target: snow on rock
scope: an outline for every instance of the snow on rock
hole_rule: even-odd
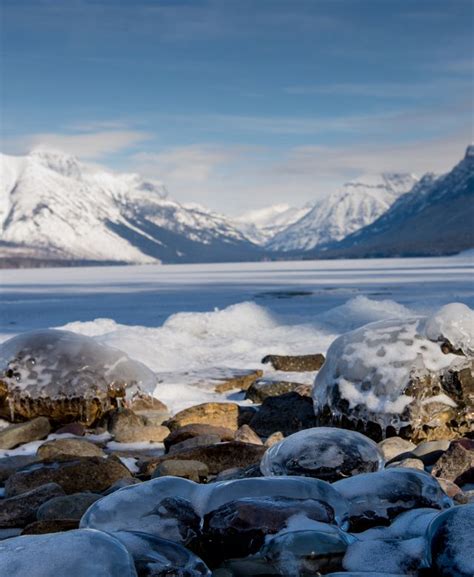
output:
[[[463,305],[448,305],[428,319],[423,317],[387,320],[369,324],[341,336],[334,341],[328,350],[325,364],[316,376],[313,392],[315,412],[321,424],[342,425],[349,428],[354,427],[362,430],[370,424],[372,435],[379,440],[387,434],[387,429],[412,435],[421,434],[420,429],[425,424],[439,434],[450,435],[448,421],[458,419],[461,425],[470,419],[472,408],[468,390],[461,389],[461,394],[453,394],[449,384],[450,375],[470,366],[468,358],[443,351],[440,345],[440,331],[453,339],[458,346],[467,347],[472,346],[472,329],[469,322],[472,311]],[[440,429],[442,425],[448,427],[445,432]]]
[[[427,318],[424,331],[427,338],[436,342],[448,342],[454,350],[459,350],[466,355],[474,355],[474,311],[464,304],[460,303],[451,303],[441,308],[434,314]]]
[[[7,418],[31,418],[41,415],[49,417],[56,421],[80,420],[89,424],[96,420],[103,412],[112,406],[114,397],[129,398],[138,394],[152,394],[157,383],[154,373],[143,364],[133,360],[121,350],[97,343],[94,339],[67,331],[48,329],[25,333],[11,339],[0,345],[0,373],[2,388],[0,392],[0,413]]]
[[[360,433],[334,428],[318,427],[300,431],[287,437],[267,450],[261,461],[261,470],[264,475],[295,475],[319,478],[331,482],[362,473],[372,472],[383,468],[384,461],[380,451],[374,442]]]
[[[84,577],[137,577],[133,560],[124,546],[116,539],[106,533],[89,530],[75,530],[67,532],[38,535],[25,535],[4,540],[0,542],[0,575],[11,577],[49,577],[53,576]]]

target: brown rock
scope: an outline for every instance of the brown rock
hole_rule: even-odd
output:
[[[269,448],[275,444],[281,441],[285,438],[283,434],[279,431],[277,431],[269,436],[264,443],[265,447]]]
[[[235,432],[235,441],[259,445],[263,445],[263,443],[259,436],[247,425],[243,425]]]
[[[164,476],[174,476],[188,479],[198,483],[206,481],[209,475],[209,469],[204,463],[194,460],[170,460],[160,463],[155,470],[153,474],[153,478]]]
[[[261,379],[251,385],[246,392],[245,398],[251,400],[256,403],[260,403],[269,397],[273,397],[288,393],[297,391],[307,386],[301,383],[286,381],[276,381]]]
[[[21,535],[26,535],[54,533],[62,532],[77,529],[79,528],[79,521],[74,519],[57,519],[53,520],[42,520],[33,522],[24,528]]]
[[[198,423],[195,424],[189,424],[172,431],[164,441],[165,449],[169,450],[172,445],[179,443],[198,436],[208,436],[210,435],[219,437],[219,441],[230,441],[234,439],[235,431],[228,428]]]
[[[131,473],[118,459],[111,457],[106,459],[98,457],[79,457],[71,460],[51,461],[45,461],[27,466],[10,477],[5,484],[5,493],[8,497],[15,496],[47,483],[56,483],[62,487],[65,493],[69,494],[88,491],[98,493],[103,492],[119,479],[126,477],[131,477]]]
[[[174,431],[186,425],[198,423],[228,428],[233,430],[237,430],[239,426],[239,406],[234,403],[222,403],[210,402],[193,406],[178,413],[164,424],[172,431]]]
[[[221,442],[221,438],[217,435],[201,435],[184,440],[179,443],[174,444],[170,446],[168,453],[171,454],[177,453],[181,451],[191,449],[196,447],[212,445]]]
[[[38,417],[26,422],[9,426],[4,429],[0,430],[0,449],[11,449],[21,444],[43,439],[50,433],[51,427],[48,419],[44,417]]]
[[[157,399],[151,396],[145,395],[147,396],[139,396],[131,400],[129,404],[129,408],[135,413],[143,411],[149,411],[168,412],[168,407],[164,403]]]
[[[231,390],[235,389],[246,390],[258,379],[263,376],[263,371],[259,370],[252,370],[250,371],[235,371],[235,375],[223,379],[223,381],[215,386],[215,392],[222,393]]]
[[[63,495],[52,498],[40,506],[36,513],[37,520],[74,519],[79,521],[88,508],[103,496],[95,493],[76,493],[69,495]],[[20,498],[24,495],[22,495],[16,498]]]
[[[42,460],[49,460],[64,456],[75,457],[105,457],[105,454],[100,447],[83,439],[68,438],[64,439],[58,439],[46,442],[38,448],[37,453],[38,458]]]
[[[23,527],[36,520],[36,512],[44,503],[55,497],[64,495],[64,490],[57,484],[53,483],[49,483],[33,489],[18,496],[0,500],[0,528],[15,527]]]
[[[301,355],[297,356],[293,355],[266,355],[261,362],[265,364],[270,363],[275,370],[287,372],[306,372],[319,371],[325,360],[324,354],[311,354],[309,355]]]
[[[254,415],[249,424],[252,429],[261,437],[268,437],[273,433],[278,431],[287,436],[298,431],[316,426],[316,421],[314,413],[312,399],[305,397],[293,392],[276,397],[270,397],[265,399],[257,413]]]
[[[55,431],[55,435],[66,434],[71,434],[77,436],[84,436],[86,432],[84,425],[78,422],[69,423],[61,427]]]
[[[433,476],[462,484],[474,482],[474,440],[466,439],[451,442],[450,446],[438,460],[433,467],[432,472]]]
[[[232,441],[204,447],[198,447],[173,454],[168,454],[160,458],[148,460],[142,463],[142,472],[145,474],[151,474],[157,465],[168,460],[195,460],[205,463],[208,467],[210,474],[216,474],[226,469],[234,467],[246,467],[255,463],[259,463],[266,449],[264,446],[237,442]]]

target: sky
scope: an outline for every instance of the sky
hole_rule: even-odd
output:
[[[183,202],[195,202],[232,215],[281,202],[299,206],[328,194],[353,177],[384,171],[423,173],[448,171],[461,157],[473,134],[473,4],[472,0],[213,0],[1,0],[1,152],[21,155],[38,146],[60,150],[118,171],[133,171],[164,182],[173,198]]]

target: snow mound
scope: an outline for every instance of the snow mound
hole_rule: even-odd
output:
[[[449,342],[455,350],[460,350],[466,355],[474,355],[474,311],[464,304],[460,303],[452,303],[443,307],[426,320],[425,331],[426,337],[432,341],[439,342]]]

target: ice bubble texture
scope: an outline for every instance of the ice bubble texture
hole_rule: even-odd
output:
[[[351,476],[363,473],[373,472],[383,468],[384,459],[377,445],[370,439],[359,433],[338,428],[318,427],[300,431],[289,436],[267,450],[262,459],[260,467],[263,475],[293,475],[314,477],[333,482]]]
[[[11,395],[18,393],[23,397],[59,399],[77,397],[88,399],[103,395],[108,392],[126,390],[128,397],[138,392],[153,394],[157,381],[154,373],[143,364],[130,358],[127,354],[117,349],[99,343],[92,338],[61,330],[48,329],[25,333],[11,339],[2,344],[0,348],[0,379],[5,382]]]
[[[7,577],[49,577],[53,576],[82,577],[137,577],[133,560],[124,546],[117,540],[104,532],[89,530],[74,530],[69,532],[40,535],[26,535],[5,540],[0,542],[0,575]]]

